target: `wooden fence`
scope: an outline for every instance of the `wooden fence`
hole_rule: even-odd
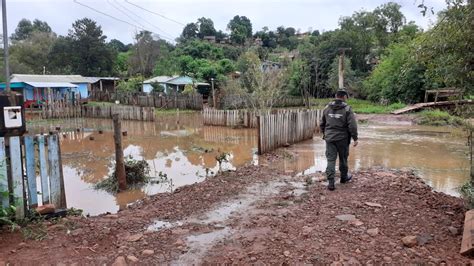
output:
[[[218,110],[209,108],[203,109],[203,121],[204,125],[217,126],[237,127],[256,128],[257,126],[257,116],[262,112],[257,112],[249,110]]]
[[[152,107],[128,106],[112,105],[97,106],[73,105],[65,103],[55,103],[42,106],[41,117],[44,119],[73,118],[81,117],[98,118],[111,118],[112,114],[119,113],[121,120],[130,120],[151,121],[155,121],[155,109]]]
[[[107,102],[113,102],[118,101],[122,104],[127,105],[132,105],[144,107],[153,107],[165,109],[173,109],[177,108],[184,109],[203,110],[203,97],[200,93],[188,94],[179,94],[163,95],[155,94],[133,93],[115,93],[96,91],[95,92],[91,92],[90,99],[94,101]]]
[[[225,95],[217,99],[219,100],[217,105],[219,109],[243,109],[252,106],[249,99],[250,95]],[[288,96],[282,98],[275,101],[273,107],[281,108],[288,107],[301,107],[305,105],[303,97],[296,97]]]
[[[258,116],[258,153],[261,154],[268,152],[287,145],[312,138],[314,134],[319,128],[320,119],[322,115],[322,110],[287,110],[289,111],[273,114]]]
[[[112,118],[112,114],[119,114],[120,119],[125,120],[155,121],[155,109],[152,107],[127,106],[119,106],[111,105],[109,106],[82,106],[82,113],[83,117],[98,118]]]
[[[41,118],[45,119],[52,118],[73,118],[82,117],[81,110],[81,105],[77,102],[71,102],[62,98],[61,100],[54,100],[44,104],[41,107]]]
[[[16,219],[24,218],[27,210],[35,208],[41,203],[42,205],[50,203],[54,204],[57,209],[62,209],[66,208],[66,201],[62,168],[60,146],[59,138],[57,134],[47,136],[39,135],[38,136],[10,137],[0,137],[0,201],[3,207],[7,207],[13,204],[16,208]],[[39,173],[39,177],[37,180],[37,173]],[[40,191],[41,198],[38,197]]]

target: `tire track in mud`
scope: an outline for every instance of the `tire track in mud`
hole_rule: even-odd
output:
[[[289,181],[291,177],[284,177],[277,181],[261,182],[249,186],[246,191],[234,197],[234,198],[218,204],[206,213],[183,220],[171,223],[158,220],[149,226],[147,230],[155,232],[165,229],[177,229],[191,225],[208,227],[210,230],[191,233],[184,237],[184,242],[187,248],[186,252],[175,259],[171,264],[176,265],[187,265],[199,263],[204,259],[208,251],[217,244],[232,238],[237,232],[238,225],[250,219],[252,215],[260,211],[258,208],[259,203],[278,195],[283,191],[290,190],[292,194],[298,196],[305,192],[304,186],[304,182]]]

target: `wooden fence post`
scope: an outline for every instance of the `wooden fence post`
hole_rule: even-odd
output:
[[[257,132],[258,136],[257,134],[258,140],[258,154],[261,155],[262,153],[262,147],[261,134],[262,136],[261,129],[261,124],[260,126],[261,118],[259,114],[257,117]]]
[[[123,191],[127,189],[127,185],[125,169],[123,153],[122,144],[121,126],[121,122],[119,119],[119,114],[113,114],[112,117],[113,117],[114,135],[115,146],[116,164],[116,171],[115,171],[119,186],[119,191]]]

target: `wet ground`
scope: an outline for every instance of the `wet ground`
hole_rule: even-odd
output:
[[[223,164],[222,169],[230,169],[247,164],[269,164],[264,160],[260,160],[256,154],[257,139],[255,130],[214,127],[204,127],[199,114],[161,116],[155,123],[149,122],[123,121],[121,126],[128,134],[123,141],[124,153],[136,159],[146,159],[150,166],[152,177],[162,182],[158,184],[151,184],[141,189],[133,190],[115,195],[93,189],[92,185],[107,177],[110,173],[113,166],[114,151],[111,121],[98,119],[80,119],[68,121],[59,121],[37,122],[28,127],[31,132],[47,132],[61,125],[62,137],[62,150],[65,184],[68,206],[82,209],[93,216],[105,212],[115,212],[131,203],[153,194],[170,191],[182,186],[202,181],[215,174],[220,168],[215,156],[228,152],[228,162]],[[350,167],[355,170],[375,166],[382,166],[390,168],[414,168],[434,189],[456,195],[456,190],[468,177],[469,160],[466,153],[467,149],[461,132],[447,128],[436,128],[413,126],[408,123],[398,123],[394,125],[383,123],[362,123],[360,127],[360,146],[351,150]],[[326,165],[324,157],[324,142],[316,136],[312,141],[303,142],[288,148],[288,156],[276,166],[289,175],[306,175],[323,171]]]

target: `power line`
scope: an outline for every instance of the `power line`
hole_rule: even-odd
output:
[[[110,0],[107,0],[107,4],[108,3],[117,10],[121,12],[123,14],[128,17],[133,21],[139,25],[143,28],[145,28],[145,26],[138,21],[136,20],[128,14],[114,5],[112,3]]]
[[[149,31],[145,28],[138,26],[129,22],[113,16],[99,10],[85,4],[81,3],[76,0],[73,0],[73,2],[87,8],[92,10],[103,15],[113,19],[129,25],[135,28],[138,28],[142,30]],[[154,32],[150,31],[150,33],[151,32],[160,36],[160,35]],[[169,40],[173,42],[175,41],[171,39],[170,39]],[[168,39],[167,37],[166,39]]]
[[[178,24],[182,26],[185,26],[185,24],[176,20],[169,18],[163,15],[153,11],[149,10],[138,5],[130,2],[127,0],[125,0],[125,2],[136,7],[148,12],[156,15],[173,22]]]
[[[147,23],[149,25],[164,33],[165,34],[167,35],[163,35],[170,38],[171,38],[172,34],[169,33],[160,28],[152,23],[151,23],[135,13],[126,7],[121,4],[116,0],[113,1],[119,6],[127,11],[131,14]],[[135,21],[137,20],[132,19]],[[127,16],[129,16],[128,13]],[[122,9],[121,11],[123,11]]]

